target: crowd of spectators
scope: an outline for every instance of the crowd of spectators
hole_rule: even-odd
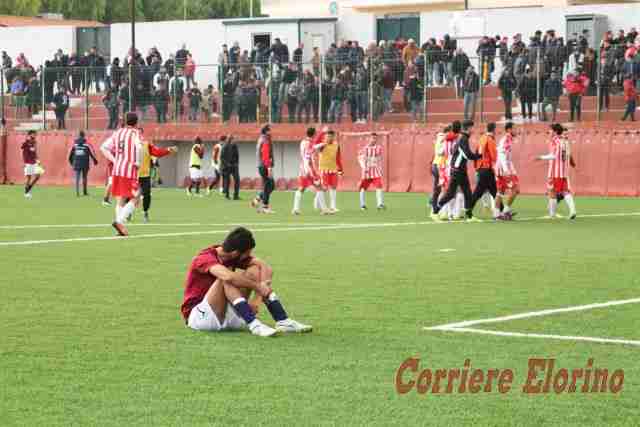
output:
[[[222,47],[214,73],[199,73],[194,57],[185,45],[164,59],[157,47],[150,48],[144,57],[140,51],[131,49],[123,59],[106,60],[94,48],[83,54],[73,53],[68,55],[59,50],[42,68],[34,69],[22,53],[14,61],[2,51],[2,66],[8,90],[16,100],[16,105],[35,115],[44,100],[55,111],[59,126],[64,127],[64,116],[69,107],[69,98],[87,93],[103,93],[102,101],[109,117],[109,128],[118,127],[118,118],[132,108],[139,111],[142,120],[152,119],[158,122],[211,120],[213,115],[221,115],[223,122],[236,119],[242,123],[269,119],[273,122],[340,122],[346,119],[359,123],[399,111],[411,114],[414,120],[421,120],[427,87],[452,86],[463,101],[465,119],[473,119],[481,86],[497,84],[505,104],[505,119],[513,119],[512,100],[519,99],[523,118],[532,119],[534,104],[543,105],[542,118],[546,118],[546,110],[550,107],[555,118],[561,96],[566,93],[570,99],[572,119],[580,120],[582,96],[600,94],[600,109],[608,111],[611,93],[622,92],[629,79],[634,85],[640,77],[640,41],[636,30],[605,33],[600,47],[589,46],[589,33],[574,34],[566,41],[553,30],[535,32],[526,43],[520,33],[510,39],[499,35],[480,39],[474,55],[470,57],[453,38],[445,35],[440,39],[431,38],[419,46],[414,39],[372,42],[364,48],[356,41],[343,40],[330,46],[324,53],[314,46],[306,63],[305,46],[301,44],[290,53],[289,47],[277,37],[270,47],[258,42],[252,50],[243,50],[238,42]],[[402,105],[394,105],[392,95],[397,88],[403,92]],[[218,75],[217,81],[196,82],[198,75]]]

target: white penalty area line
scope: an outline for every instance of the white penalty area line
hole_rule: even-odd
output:
[[[278,225],[290,224],[292,223],[255,223],[259,226],[274,225],[274,228],[255,229],[251,231],[258,232],[272,232],[342,230],[376,228],[381,228],[411,226],[455,224],[466,224],[466,221],[448,222],[419,221],[417,222],[375,223],[357,223],[329,224],[306,225],[302,224],[286,227],[278,227]],[[64,239],[31,240],[25,241],[0,241],[0,247],[15,246],[38,245],[53,243],[61,243],[95,241],[124,240],[130,239],[163,238],[208,235],[226,233],[230,230],[210,230],[186,232],[131,235],[126,238],[115,236],[70,238]],[[640,216],[640,212],[634,212],[632,213],[622,213],[582,215],[579,218],[623,217]],[[541,217],[531,217],[527,218],[520,218],[517,222],[546,220],[549,218]],[[223,224],[219,226],[236,226],[239,224]],[[490,222],[494,221],[481,221],[477,223]],[[100,228],[107,225],[99,224]],[[139,224],[141,227],[150,225]],[[245,222],[244,225],[250,225]]]
[[[268,222],[238,223],[202,223],[194,222],[192,223],[147,223],[127,224],[127,227],[140,227],[144,228],[167,227],[200,227],[204,226],[219,227],[229,227],[241,225],[246,226],[284,226],[293,224],[288,222]],[[100,224],[74,224],[26,225],[0,225],[0,230],[44,229],[56,229],[79,228],[111,228],[111,224],[104,223]],[[305,223],[301,224],[294,224],[298,226],[311,226],[336,225],[329,223]]]
[[[616,306],[640,303],[640,298],[632,298],[634,299],[619,300],[576,306],[536,311],[492,318],[475,320],[452,323],[430,327],[425,327],[424,330],[433,331],[437,331],[481,334],[508,337],[534,338],[592,342],[599,343],[622,344],[627,345],[640,346],[640,341],[593,337],[529,333],[511,332],[472,328],[472,326],[510,321],[538,317],[547,316],[562,313],[576,312]]]

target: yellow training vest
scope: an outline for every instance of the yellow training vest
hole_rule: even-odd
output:
[[[319,154],[319,167],[320,171],[325,172],[338,172],[337,161],[338,144],[334,142],[334,143],[326,145]]]
[[[151,159],[149,147],[149,142],[143,140],[142,149],[142,161],[140,167],[138,171],[138,176],[141,178],[149,177],[151,169]]]
[[[201,160],[202,160],[196,152],[195,149],[195,144],[192,148],[191,152],[190,165],[191,167],[196,166],[201,166]]]

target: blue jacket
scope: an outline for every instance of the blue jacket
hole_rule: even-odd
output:
[[[93,160],[95,166],[98,162],[92,150],[91,146],[87,145],[84,138],[78,138],[75,142],[70,152],[69,157],[69,161],[74,170],[81,170],[90,168],[90,160]]]

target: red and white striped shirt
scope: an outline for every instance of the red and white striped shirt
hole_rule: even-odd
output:
[[[497,151],[496,174],[498,176],[516,176],[517,174],[513,161],[513,135],[509,134],[505,134],[498,144]]]
[[[375,143],[375,145],[368,145],[362,148],[359,153],[359,162],[362,169],[362,179],[371,179],[382,178],[383,174],[383,147]]]
[[[300,143],[300,163],[299,176],[304,177],[310,176],[314,176],[315,172],[313,164],[313,158],[314,152],[312,141],[308,138],[304,138]]]
[[[102,144],[101,150],[109,160],[107,153],[112,154],[114,165],[112,175],[131,179],[138,179],[138,169],[141,163],[142,157],[142,140],[138,130],[132,127],[128,127],[117,130]]]
[[[553,159],[549,162],[548,178],[568,178],[569,166],[571,156],[570,149],[570,142],[565,138],[554,135],[550,144],[550,155],[553,155]]]

